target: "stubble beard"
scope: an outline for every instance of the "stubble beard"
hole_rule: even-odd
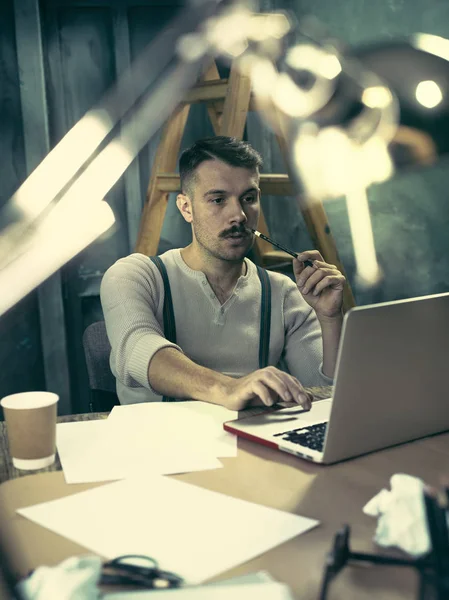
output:
[[[233,263],[241,263],[253,246],[254,240],[248,239],[248,244],[239,248],[237,247],[233,249],[229,248],[227,251],[224,247],[226,243],[225,238],[213,238],[200,229],[194,229],[194,235],[198,244],[206,254],[220,260]]]

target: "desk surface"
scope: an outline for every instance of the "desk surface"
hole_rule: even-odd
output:
[[[290,585],[297,600],[316,599],[321,579],[323,562],[335,532],[344,522],[351,525],[353,550],[375,551],[372,541],[376,521],[364,515],[361,509],[366,502],[383,487],[388,487],[389,479],[394,473],[403,472],[420,477],[430,484],[438,484],[441,476],[447,472],[449,453],[449,434],[441,434],[330,466],[315,465],[294,457],[239,438],[239,450],[237,458],[223,459],[224,469],[179,475],[177,479],[246,500],[321,520],[320,526],[216,578],[221,579],[234,575],[265,569],[275,578]],[[42,564],[54,564],[69,556],[87,552],[83,548],[15,514],[17,508],[57,498],[86,489],[93,485],[66,485],[61,471],[27,476],[0,485],[0,522],[15,571],[22,575],[32,568]],[[332,585],[329,600],[400,599],[412,599],[416,597],[417,580],[413,569],[384,567],[353,567],[346,569]]]
[[[30,472],[16,469],[13,465],[9,452],[5,421],[0,421],[0,484],[8,480],[30,475]],[[108,413],[85,413],[58,417],[58,423],[78,421],[94,420],[108,417]],[[332,393],[332,386],[328,386],[319,388],[315,387],[307,388],[314,396],[314,400],[329,398]],[[37,472],[41,473],[46,472],[60,471],[62,468],[60,463],[58,454],[56,452],[56,459],[54,464]]]

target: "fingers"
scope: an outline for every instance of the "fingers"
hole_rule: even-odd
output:
[[[313,272],[314,269],[313,266],[306,266],[303,261],[302,261],[297,258],[295,258],[292,263],[295,277],[297,280],[307,269],[311,269],[310,270],[309,272]],[[315,261],[310,261],[314,266]],[[307,259],[303,258],[305,259],[303,260],[309,260]]]
[[[313,398],[313,394],[304,390],[304,391],[306,395],[306,399],[302,406],[305,410],[310,410],[312,406]]]
[[[315,288],[313,291],[313,295],[318,295],[325,289],[329,287],[338,290],[343,290],[345,282],[345,277],[341,274],[330,276],[325,276],[320,282],[316,284]]]
[[[308,409],[310,408],[310,398],[309,394],[305,391],[303,387],[297,379],[287,374],[283,373],[285,377],[285,383],[288,387],[293,401]]]
[[[323,261],[315,260],[313,266],[314,267],[308,267],[302,270],[302,271],[297,278],[297,285],[302,294],[307,295],[313,290],[313,295],[317,295],[329,286],[335,289],[343,289],[345,281],[345,277],[341,273],[336,266],[327,263]]]
[[[253,386],[253,391],[254,395],[260,398],[264,405],[268,406],[272,406],[276,403],[276,399],[271,390],[264,385],[261,381],[256,381]]]
[[[338,269],[335,265],[328,263],[327,264],[324,260],[318,261],[319,260],[315,261],[315,264],[317,268],[327,268],[338,271]]]
[[[253,390],[267,406],[271,406],[279,400],[286,402],[293,402],[302,406],[308,410],[311,405],[311,396],[304,389],[298,380],[290,375],[279,370],[274,367],[268,367],[255,372],[255,378]]]
[[[305,410],[309,410],[311,406],[312,395],[306,391],[298,380],[294,377],[272,366],[256,371],[242,378],[232,380],[228,385],[226,396],[226,405],[234,410],[240,410],[255,401],[260,402],[266,406],[272,406],[280,401],[295,405],[301,405]]]
[[[299,406],[306,411],[310,410],[312,405],[313,397],[313,395],[308,393],[309,392],[305,392],[305,396],[302,402],[290,402],[278,401],[278,405],[285,408],[289,408],[297,406]]]
[[[286,376],[285,378],[279,374],[283,373],[274,367],[268,367],[255,372],[255,376],[257,379],[257,388],[261,385],[269,391],[267,392],[274,401],[269,405],[274,404],[275,399],[278,397],[286,402],[295,401],[294,394],[292,394],[291,386],[288,385]],[[263,398],[261,395],[261,399],[265,402],[266,393]]]
[[[323,258],[319,251],[315,250],[310,250],[298,254],[296,259],[293,260],[293,268],[296,280],[302,275],[309,275],[314,272],[314,267],[317,267],[319,263],[323,264]],[[304,261],[309,261],[314,264],[312,267],[304,265]]]
[[[298,288],[302,288],[304,284],[309,278],[310,277],[315,274],[317,270],[314,266],[310,267],[302,267],[300,271],[299,272],[295,272],[296,281]]]
[[[317,261],[322,261],[324,260],[321,254],[318,250],[310,250],[299,253],[297,256],[298,260],[302,262],[306,260],[308,260],[312,262]]]
[[[314,293],[317,285],[317,284],[327,277],[331,277],[335,276],[338,272],[331,269],[326,269],[322,268],[314,271],[306,280],[302,287],[301,292],[304,294],[309,294],[313,289]]]

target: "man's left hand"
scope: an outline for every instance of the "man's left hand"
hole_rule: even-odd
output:
[[[301,252],[297,258],[293,260],[293,267],[297,286],[305,301],[315,310],[317,317],[332,318],[341,315],[343,299],[343,291],[346,279],[336,266],[326,263],[320,253],[316,250]],[[310,260],[313,266],[305,266],[303,261]]]

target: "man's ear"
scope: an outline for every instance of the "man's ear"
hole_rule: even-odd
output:
[[[178,208],[185,220],[189,223],[193,222],[192,206],[190,198],[187,195],[180,193],[177,197],[176,203]]]

